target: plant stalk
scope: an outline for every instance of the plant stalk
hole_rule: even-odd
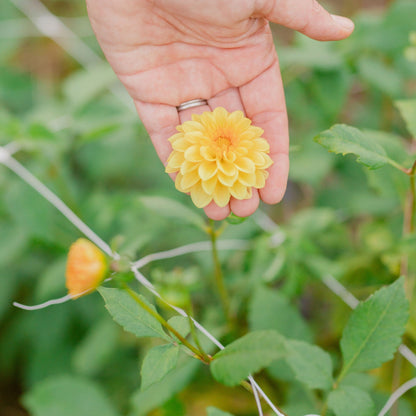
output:
[[[200,359],[203,363],[209,364],[211,360],[207,355],[202,353],[177,331],[156,311],[154,310],[148,305],[131,289],[125,284],[124,289],[136,303],[140,306],[150,314],[161,323],[161,325],[181,341],[181,343],[189,349],[193,353],[196,358]]]
[[[212,220],[210,220],[210,224],[209,233],[211,239],[212,249],[212,253],[215,271],[215,284],[220,297],[223,309],[228,322],[232,322],[232,318],[230,312],[230,302],[227,290],[225,284],[224,277],[218,255],[217,244],[217,233],[214,226],[215,222]]]

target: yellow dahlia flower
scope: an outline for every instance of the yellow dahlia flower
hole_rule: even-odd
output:
[[[79,297],[86,291],[90,292],[96,289],[104,279],[108,269],[107,260],[103,252],[87,239],[81,238],[71,245],[68,255],[66,271],[66,286],[70,295],[75,298]]]
[[[252,198],[252,187],[259,189],[263,188],[268,175],[267,168],[271,166],[273,162],[268,155],[270,148],[268,143],[262,136],[263,132],[261,128],[251,125],[251,120],[245,118],[241,110],[229,114],[223,107],[218,107],[212,112],[205,112],[201,115],[192,114],[192,121],[188,121],[177,127],[178,132],[169,139],[172,145],[173,150],[168,159],[166,173],[177,173],[175,185],[179,191],[190,194],[195,205],[200,208],[204,207],[214,200],[218,206],[223,207],[228,204],[231,196],[240,200]]]

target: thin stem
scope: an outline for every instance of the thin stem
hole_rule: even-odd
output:
[[[135,292],[126,285],[124,285],[124,289],[131,297],[140,306],[150,314],[161,323],[161,325],[165,328],[177,338],[181,341],[181,343],[194,353],[195,357],[207,364],[209,364],[210,360],[208,356],[208,362],[203,354],[196,348],[191,344],[156,311],[148,305],[138,296],[136,292]]]
[[[192,304],[189,305],[189,310],[187,311],[187,315],[190,327],[191,336],[204,359],[204,361],[209,363],[211,360],[210,356],[208,356],[202,346],[199,340],[194,322],[192,318],[193,315],[194,317],[193,311]]]
[[[209,233],[211,239],[213,260],[214,264],[215,272],[215,282],[221,301],[224,312],[227,318],[228,322],[232,321],[230,314],[230,303],[228,293],[226,288],[221,266],[218,255],[217,244],[217,234],[215,228],[215,222],[212,220],[210,220],[210,224]]]

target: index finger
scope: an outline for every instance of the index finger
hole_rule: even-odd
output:
[[[261,74],[251,81],[240,88],[240,94],[245,110],[246,114],[252,121],[253,125],[260,127],[265,131],[263,136],[268,142],[270,146],[270,156],[274,162],[272,166],[268,169],[269,175],[264,188],[260,190],[260,196],[263,201],[269,204],[274,204],[280,202],[284,195],[287,184],[289,169],[289,140],[288,123],[284,93],[277,56],[275,62]]]

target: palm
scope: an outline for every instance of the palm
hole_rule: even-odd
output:
[[[223,105],[228,111],[241,110],[265,131],[264,136],[270,143],[273,162],[265,188],[260,191],[260,197],[267,203],[277,203],[284,195],[288,171],[288,132],[284,97],[276,53],[267,20],[255,16],[255,0],[193,0],[191,6],[188,0],[102,0],[97,2],[89,0],[89,14],[98,39],[107,58],[118,76],[134,99],[138,112],[151,137],[160,158],[164,164],[171,150],[167,138],[174,134],[177,125],[191,118],[191,113],[207,111]],[[213,203],[205,209],[210,218],[220,219],[228,215],[231,210],[238,215],[245,216],[255,211],[259,201],[259,194],[255,191],[251,200],[241,201],[231,199],[230,207],[220,208]],[[203,106],[177,113],[176,107],[181,103],[196,98],[206,98],[209,106]]]

